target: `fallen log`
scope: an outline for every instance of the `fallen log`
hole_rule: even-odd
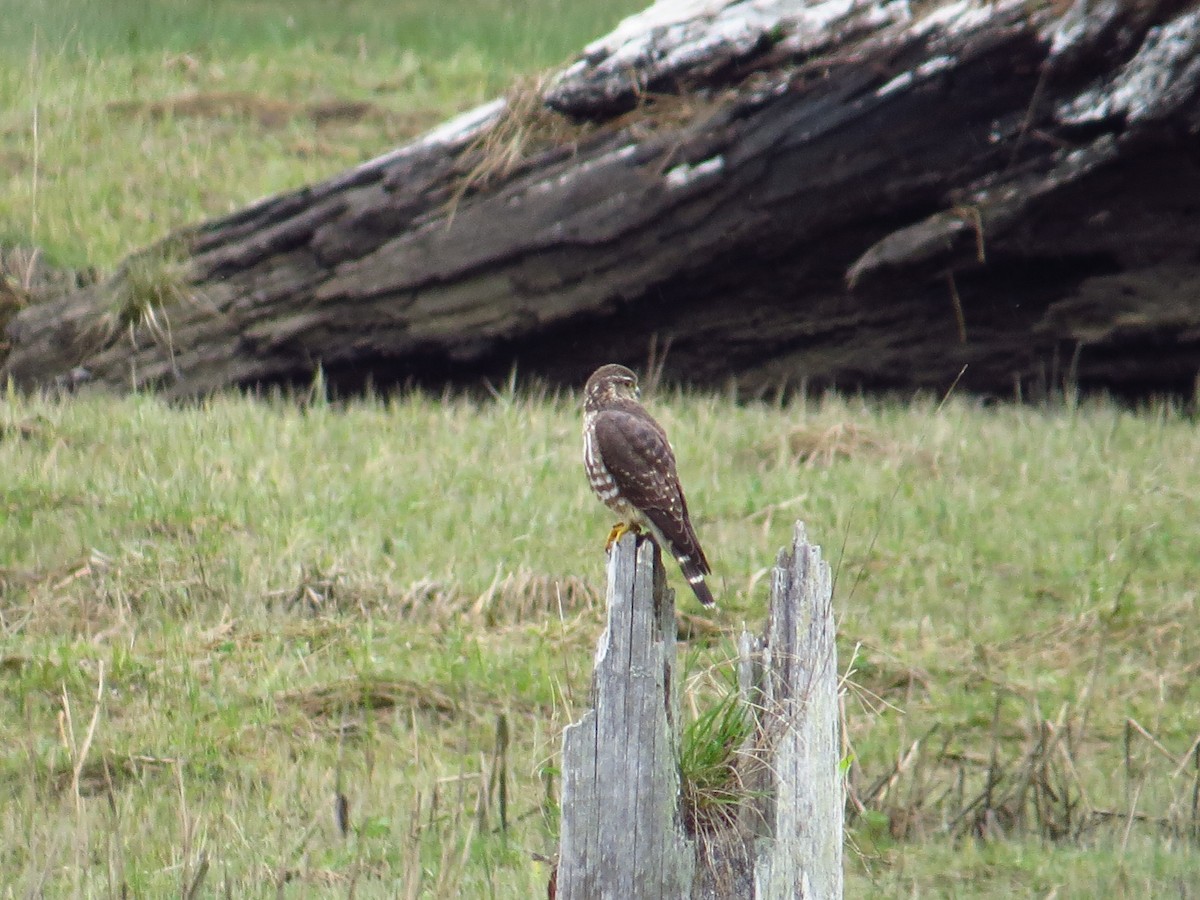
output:
[[[18,313],[7,328],[8,352],[0,372],[26,388],[67,379],[109,389],[155,387],[169,396],[197,396],[220,388],[308,380],[319,366],[335,390],[402,382],[463,383],[520,370],[577,385],[599,361],[639,362],[667,346],[665,377],[712,385],[733,378],[750,395],[797,384],[909,389],[946,387],[962,371],[962,386],[1005,395],[1048,392],[1070,382],[1128,393],[1190,390],[1200,366],[1200,153],[1200,9],[1192,2],[1081,0],[1068,7],[1002,0],[913,6],[906,0],[741,3],[663,0],[584,50],[579,60],[549,79],[467,113],[421,139],[335,178],[182,232],[127,261],[112,279]]]

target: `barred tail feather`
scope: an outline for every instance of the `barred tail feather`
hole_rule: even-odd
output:
[[[706,583],[705,574],[694,564],[690,560],[686,563],[680,560],[682,571],[691,588],[702,605],[710,607],[715,605],[715,600]]]
[[[674,554],[684,576],[701,604],[707,607],[715,606],[715,600],[706,583],[705,577],[711,571],[704,553],[689,523],[686,525],[687,549],[675,547]]]
[[[705,581],[705,577],[712,570],[689,520],[658,515],[652,510],[647,512],[647,518],[658,545],[672,554],[698,600],[706,607],[715,606],[715,600]]]

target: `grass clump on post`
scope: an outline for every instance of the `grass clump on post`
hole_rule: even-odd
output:
[[[685,825],[692,836],[702,833],[715,833],[736,823],[738,805],[748,796],[739,763],[742,753],[754,730],[754,719],[733,684],[728,692],[714,705],[702,712],[685,727],[681,738],[680,755],[680,775],[681,801]]]

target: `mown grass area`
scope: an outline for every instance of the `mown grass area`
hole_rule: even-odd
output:
[[[239,208],[260,197],[312,183],[387,150],[449,116],[502,93],[515,76],[561,63],[641,4],[636,0],[599,4],[570,0],[457,0],[452,5],[419,0],[291,0],[287,2],[52,0],[0,0],[0,244],[33,244],[60,265],[112,267],[122,257],[180,227]]]
[[[556,841],[555,768],[561,727],[582,709],[601,620],[607,516],[589,494],[580,469],[576,398],[533,395],[478,401],[421,397],[331,404],[223,397],[177,409],[147,397],[50,401],[8,396],[0,410],[0,602],[4,655],[0,668],[0,870],[15,896],[41,883],[50,896],[101,895],[125,880],[136,895],[163,895],[198,877],[241,896],[265,896],[286,881],[297,894],[538,897]],[[725,398],[668,395],[654,403],[676,444],[724,610],[714,620],[727,634],[762,621],[767,568],[800,516],[835,564],[852,788],[848,896],[1190,896],[1196,869],[1193,742],[1197,732],[1199,502],[1193,489],[1200,439],[1193,422],[1166,408],[1134,413],[1099,403],[1065,411],[829,401],[785,406],[737,405]],[[688,693],[702,710],[730,652],[725,637],[690,644]],[[494,774],[498,716],[510,731],[508,829],[500,830]],[[336,816],[339,795],[349,802],[344,834]],[[698,611],[675,572],[683,609]]]

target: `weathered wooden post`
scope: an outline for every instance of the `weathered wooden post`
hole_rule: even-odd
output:
[[[692,844],[683,828],[679,809],[678,732],[674,605],[654,543],[628,535],[615,546],[608,563],[608,625],[599,642],[593,679],[593,709],[564,731],[560,845],[557,882],[560,900],[685,897],[689,895],[694,863]]]
[[[741,635],[738,685],[753,726],[737,756],[739,801],[714,829],[690,828],[682,807],[674,605],[654,543],[625,536],[609,559],[608,624],[598,646],[590,711],[564,731],[561,830],[556,886],[558,900],[693,898],[805,898],[831,900],[842,897],[842,787],[839,769],[837,670],[829,568],[797,522],[792,548],[781,552],[773,577],[767,626],[762,637]]]

